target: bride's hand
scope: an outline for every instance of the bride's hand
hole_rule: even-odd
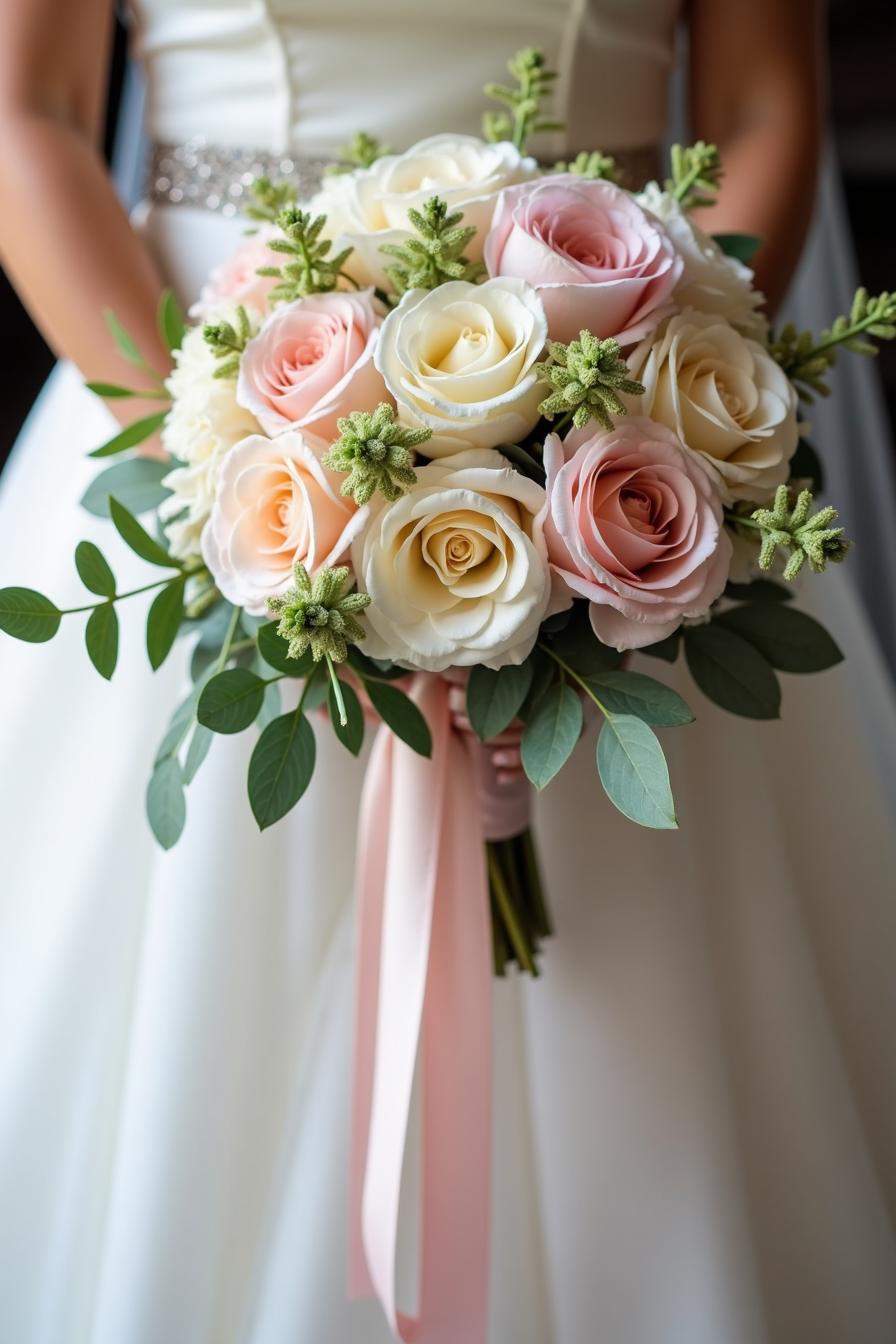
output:
[[[505,731],[481,746],[483,751],[489,755],[495,780],[499,785],[508,786],[519,783],[523,777],[520,750],[523,726],[519,720],[514,720]],[[448,693],[453,727],[463,733],[475,737],[474,731],[466,713],[466,695],[464,686],[453,685]]]

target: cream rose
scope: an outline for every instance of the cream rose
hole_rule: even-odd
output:
[[[312,575],[321,567],[340,563],[364,520],[364,513],[339,493],[340,478],[327,471],[319,461],[324,446],[297,431],[287,431],[273,439],[254,434],[232,448],[221,462],[214,505],[202,536],[202,556],[220,591],[230,601],[253,614],[265,614],[267,598],[284,592],[291,584],[293,564],[299,560]]]
[[[640,343],[628,360],[633,377],[645,386],[644,396],[624,398],[632,409],[669,427],[689,450],[697,454],[727,503],[738,498],[761,501],[788,477],[788,463],[798,443],[797,398],[793,386],[762,345],[743,336],[721,318],[691,309],[668,320],[653,338]]]
[[[762,310],[765,300],[763,295],[753,287],[753,271],[736,258],[725,255],[717,244],[694,223],[675,197],[652,181],[636,198],[643,207],[661,221],[683,263],[683,271],[672,295],[680,308],[690,307],[723,317],[745,335],[764,342],[768,331],[768,322]]]
[[[435,671],[481,663],[493,668],[523,661],[535,643],[551,592],[542,527],[536,516],[544,509],[545,495],[543,488],[511,469],[497,451],[472,450],[418,469],[418,484],[394,504],[371,505],[370,523],[353,544],[353,563],[359,587],[373,599],[364,616],[369,632],[364,648],[370,656],[395,660],[403,666]]]
[[[422,140],[400,155],[385,155],[369,168],[327,177],[309,207],[314,213],[327,215],[326,236],[335,239],[337,247],[350,245],[355,249],[345,268],[360,284],[388,289],[391,285],[385,270],[390,261],[380,250],[382,243],[402,244],[411,236],[408,209],[420,207],[436,193],[453,209],[462,209],[465,223],[478,230],[466,252],[473,260],[480,260],[497,198],[503,188],[538,175],[536,160],[524,156],[509,142],[489,144],[474,136],[442,134]]]
[[[436,459],[472,447],[485,448],[520,439],[536,425],[539,405],[545,394],[534,367],[546,342],[547,326],[543,308],[533,288],[516,278],[497,278],[478,285],[462,281],[450,282],[432,291],[410,290],[384,323],[374,360],[398,406],[399,418],[405,425],[430,427],[434,435],[425,446],[426,455]]]
[[[242,353],[237,384],[237,400],[255,415],[267,433],[274,434],[295,426],[328,441],[337,436],[337,419],[353,411],[369,411],[386,398],[384,384],[372,361],[383,317],[370,289],[359,293],[331,292],[311,295],[276,309]]]
[[[180,463],[163,480],[172,493],[160,507],[172,554],[181,560],[200,555],[200,537],[213,504],[218,467],[224,455],[241,439],[261,431],[257,419],[236,401],[234,380],[214,377],[219,364],[203,337],[201,328],[192,328],[187,331],[180,349],[174,354],[175,366],[166,383],[172,398],[172,404],[161,433],[164,447]],[[229,320],[236,318],[233,310],[221,309],[221,316]]]

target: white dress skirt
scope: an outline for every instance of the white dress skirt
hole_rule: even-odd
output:
[[[739,721],[704,701],[680,666],[662,670],[697,710],[697,723],[664,734],[682,829],[658,834],[627,823],[601,795],[590,736],[537,803],[537,829],[556,926],[537,983],[517,977],[495,985],[495,1097],[491,1344],[880,1344],[896,1339],[895,845],[880,770],[896,764],[896,714],[874,645],[840,571],[805,584],[806,596],[848,652],[847,664],[817,677],[785,678],[784,722]],[[348,1129],[353,1003],[353,854],[337,817],[355,817],[363,769],[323,730],[314,784],[290,817],[259,837],[246,802],[245,770],[255,733],[218,740],[189,791],[187,831],[173,852],[161,853],[144,822],[141,799],[156,745],[186,676],[182,653],[153,677],[142,648],[140,599],[124,621],[121,662],[110,687],[92,669],[83,650],[83,617],[68,618],[52,646],[0,645],[0,1342],[20,1344],[388,1344],[380,1308],[346,1297]],[[121,577],[144,572],[104,524],[74,507],[95,467],[83,455],[109,432],[107,413],[62,365],[38,402],[0,486],[0,583],[29,583],[63,604],[79,592],[71,555],[81,537],[96,539]],[[154,208],[144,222],[149,243],[186,294],[238,237],[238,222],[183,208]]]

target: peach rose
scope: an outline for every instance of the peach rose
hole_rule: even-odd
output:
[[[282,265],[282,257],[267,246],[272,238],[282,236],[274,225],[266,225],[254,235],[244,240],[230,258],[211,270],[208,280],[200,292],[199,300],[190,309],[190,317],[206,319],[213,315],[223,303],[229,306],[241,305],[261,316],[267,312],[269,291],[277,284],[277,278],[257,275],[259,267]]]
[[[213,507],[202,536],[202,557],[224,597],[253,614],[265,614],[267,597],[283,593],[291,584],[293,564],[299,560],[312,576],[321,567],[340,563],[366,515],[339,493],[340,477],[323,468],[320,459],[325,446],[296,431],[285,432],[273,439],[253,434],[232,447],[221,462]]]
[[[278,308],[265,322],[256,336],[248,343],[241,357],[236,400],[254,414],[267,433],[274,435],[287,428],[301,428],[328,442],[337,436],[336,419],[352,411],[372,411],[380,401],[389,400],[385,385],[373,362],[383,317],[370,289],[357,293],[335,292],[311,295]]]
[[[674,631],[685,617],[702,616],[725,588],[732,548],[723,528],[723,507],[705,472],[667,428],[643,417],[595,433],[590,425],[570,433],[562,442],[557,435],[548,436],[544,453],[548,502],[544,528],[549,560],[562,595],[589,598],[592,627],[601,642],[624,651],[660,641]]]
[[[627,346],[647,335],[670,310],[669,298],[681,274],[682,262],[661,224],[622,189],[605,181],[589,181],[570,175],[561,175],[507,188],[499,199],[483,254],[490,276],[516,276],[536,287],[547,314],[550,337],[559,341],[573,341],[584,327],[600,338],[612,338]]]

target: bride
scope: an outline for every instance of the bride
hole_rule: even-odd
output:
[[[862,723],[873,722],[877,751],[894,768],[893,711],[866,626],[834,573],[817,583],[829,625],[850,654],[847,666],[787,687],[783,724],[735,721],[700,699],[697,722],[668,745],[682,828],[676,834],[639,831],[598,797],[587,745],[538,804],[537,823],[558,929],[538,980],[495,985],[494,1205],[490,1340],[507,1344],[882,1344],[896,1337],[896,1071],[893,1056],[894,851]],[[0,747],[5,781],[0,819],[0,1341],[26,1344],[385,1344],[390,1335],[378,1307],[346,1298],[348,1124],[352,1005],[352,855],[334,819],[355,819],[361,769],[323,733],[314,785],[290,818],[259,838],[244,798],[245,742],[220,737],[190,792],[190,822],[177,849],[161,854],[145,826],[140,799],[160,728],[177,697],[183,664],[148,678],[134,612],[111,689],[91,671],[77,630],[63,628],[50,657],[4,639],[0,653]],[[85,535],[107,543],[109,528],[74,507],[91,473],[83,454],[109,435],[108,412],[80,387],[80,376],[123,381],[102,314],[112,308],[155,367],[165,364],[153,316],[166,279],[188,303],[243,228],[227,184],[263,169],[312,181],[359,126],[398,148],[437,130],[478,131],[479,90],[518,45],[539,45],[561,74],[557,104],[569,130],[542,141],[543,158],[600,146],[640,178],[654,172],[680,6],[675,0],[492,0],[366,5],[360,0],[140,0],[133,24],[149,87],[148,130],[156,146],[149,196],[130,227],[96,153],[113,0],[30,0],[0,13],[3,261],[54,346],[65,356],[33,413],[0,488],[0,582],[29,581],[62,602],[73,589],[71,551]],[[761,283],[773,302],[784,292],[808,221],[817,134],[814,4],[756,0],[749,6],[688,4],[693,131],[720,144],[729,178],[709,227],[762,234]],[[676,686],[697,700],[678,666]]]

